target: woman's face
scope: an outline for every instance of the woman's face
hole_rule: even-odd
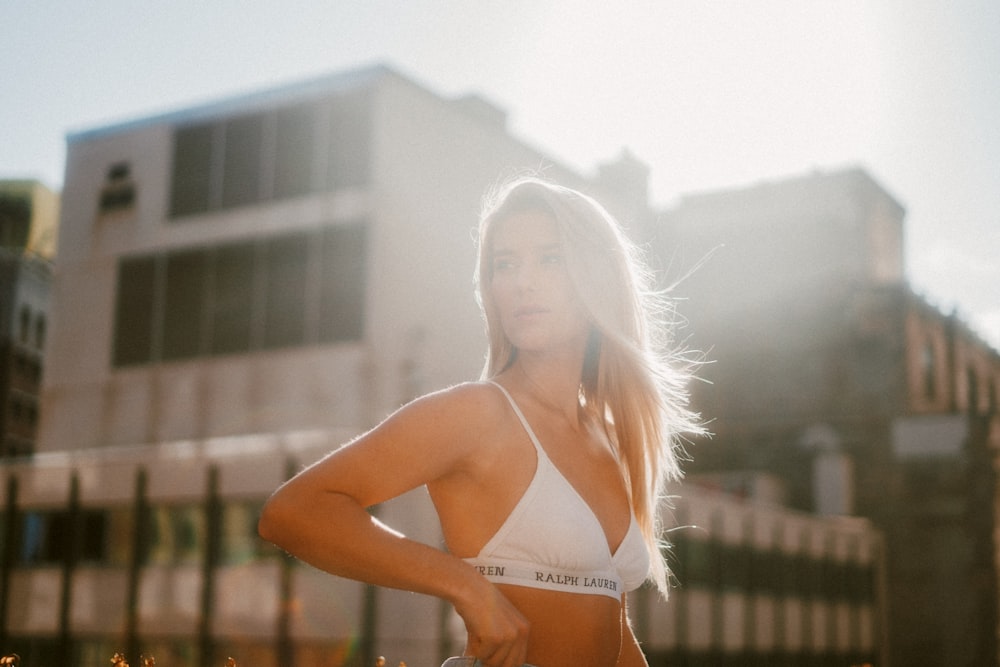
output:
[[[556,224],[549,214],[524,210],[497,221],[492,240],[491,265],[492,278],[489,288],[504,332],[510,342],[521,353],[583,350],[589,329],[589,321],[580,303],[567,269],[566,252]]]

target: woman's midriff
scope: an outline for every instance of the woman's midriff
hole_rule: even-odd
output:
[[[557,592],[500,584],[499,588],[527,618],[530,624],[529,644],[526,662],[539,667],[614,667],[618,658],[622,641],[621,604],[608,596]]]

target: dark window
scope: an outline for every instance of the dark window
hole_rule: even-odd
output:
[[[275,238],[266,243],[266,271],[264,335],[264,348],[274,348],[305,343],[305,310],[307,283],[307,272],[308,238],[304,233]]]
[[[852,563],[845,566],[845,590],[848,601],[858,604],[874,600],[875,582],[875,572],[872,566],[858,563]]]
[[[674,571],[682,587],[698,586],[714,586],[718,584],[718,572],[717,563],[718,555],[717,544],[709,540],[681,537],[677,542],[678,563]]]
[[[772,550],[750,550],[749,557],[750,561],[749,574],[749,586],[754,590],[775,594],[780,593],[780,585],[782,561],[781,554]]]
[[[967,413],[974,415],[979,413],[979,385],[977,373],[971,368],[966,369],[967,397]]]
[[[253,314],[255,247],[251,242],[217,247],[214,252],[213,299],[210,352],[214,354],[225,354],[251,350]]]
[[[31,317],[31,313],[28,306],[22,306],[19,315],[20,320],[19,325],[19,333],[18,338],[19,342],[26,345],[29,341],[29,336]]]
[[[354,340],[362,338],[364,330],[364,311],[366,278],[365,274],[366,260],[366,227],[362,223],[348,226],[327,228],[323,235],[323,269],[320,288],[320,324],[319,339],[323,342]]]
[[[200,352],[203,335],[203,317],[205,297],[206,252],[202,249],[172,253],[166,257],[166,268],[163,327],[163,346],[162,359],[169,360],[195,356]]]
[[[937,392],[937,371],[933,344],[930,342],[926,342],[921,349],[921,374],[923,382],[923,393],[925,398],[929,400],[935,400]]]
[[[40,350],[44,349],[46,334],[46,319],[44,314],[39,314],[35,321],[35,332],[34,330],[35,344],[36,348]]]
[[[227,208],[240,206],[258,202],[261,198],[260,177],[261,172],[264,117],[260,115],[251,115],[230,120],[225,125],[225,145],[223,169],[222,207]]]
[[[330,113],[328,172],[328,187],[332,190],[343,187],[358,186],[367,183],[369,175],[371,122],[370,118],[370,106],[367,95],[362,94],[343,97],[335,101]]]
[[[278,199],[304,195],[314,191],[316,180],[313,176],[316,165],[316,127],[314,105],[301,105],[278,111],[276,118],[276,131],[274,189],[274,197]]]
[[[117,284],[117,296],[115,316],[114,363],[119,366],[148,362],[153,358],[153,345],[156,263],[154,257],[124,258],[119,265]]]
[[[209,124],[195,126],[180,128],[175,132],[171,200],[171,216],[176,217],[209,211],[212,174],[213,125]]]
[[[112,538],[109,528],[109,518],[107,512],[100,510],[84,510],[80,517],[80,559],[85,562],[94,563],[105,563],[108,559],[108,547]]]
[[[200,562],[206,543],[206,519],[204,510],[196,505],[177,505],[173,506],[160,506],[152,508],[147,518],[149,544],[145,555],[149,563],[167,565],[192,564]]]
[[[73,543],[73,515],[65,510],[51,511],[28,511],[21,516],[18,534],[18,561],[26,566],[49,565],[63,562],[72,555]],[[76,557],[84,562],[102,562],[106,560],[109,534],[107,514],[100,510],[81,510],[78,515]]]
[[[64,549],[64,545],[58,534],[60,527],[56,518],[52,513],[37,511],[29,511],[22,515],[19,527],[18,544],[18,562],[24,565],[34,565],[49,564],[59,562],[60,556]]]
[[[0,193],[0,247],[22,249],[27,246],[31,214],[31,201],[29,196],[20,194]]]
[[[228,354],[322,342],[326,343],[361,339],[364,329],[366,256],[366,227],[364,223],[328,227],[318,232],[285,234],[266,239],[177,252],[155,257],[124,258],[119,267],[113,360],[116,366],[195,357],[204,354]]]
[[[728,544],[718,544],[718,550],[720,583],[723,588],[735,590],[747,590],[750,585],[750,572],[751,558],[750,549],[744,545]]]
[[[181,127],[175,131],[171,194],[171,218],[220,209],[248,205],[262,201],[300,196],[308,193],[363,185],[369,181],[371,141],[370,95],[358,93],[284,107],[272,112],[240,116],[205,124]]]
[[[100,194],[99,209],[103,214],[132,208],[135,204],[136,194],[135,186],[130,176],[130,166],[128,162],[120,162],[114,164],[110,167],[103,187]]]

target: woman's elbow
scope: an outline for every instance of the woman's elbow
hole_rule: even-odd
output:
[[[272,496],[264,505],[258,518],[257,529],[258,533],[261,538],[278,546],[282,546],[283,540],[286,536],[286,530],[289,525],[290,517],[288,513],[290,510],[280,497]]]

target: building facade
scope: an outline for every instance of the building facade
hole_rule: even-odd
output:
[[[48,305],[58,224],[58,195],[37,181],[27,180],[0,180],[0,459],[28,455],[34,451],[39,420],[39,398],[43,365],[43,354],[48,328]]]
[[[292,471],[328,452],[331,438],[346,440],[353,432],[302,431],[40,454],[32,460],[7,465],[4,543],[10,546],[0,569],[3,597],[0,642],[30,664],[98,665],[115,653],[154,655],[158,664],[212,666],[232,655],[245,664],[371,667],[379,655],[409,664],[435,664],[461,651],[464,639],[461,621],[448,604],[433,598],[366,586],[303,566],[256,538],[256,519],[266,496]],[[767,503],[749,502],[697,483],[672,489],[677,499],[663,519],[671,545],[668,557],[677,585],[666,602],[652,587],[631,593],[628,609],[651,667],[680,664],[700,666],[884,664],[884,594],[886,554],[881,536],[868,521],[854,517],[820,517]],[[429,544],[441,544],[441,535],[425,493],[419,490],[377,508],[379,518]]]
[[[892,665],[997,664],[997,551],[994,535],[1000,505],[996,496],[997,449],[1000,442],[997,395],[1000,388],[1000,356],[955,316],[942,313],[906,285],[903,257],[903,208],[862,169],[846,169],[729,191],[691,196],[668,213],[658,241],[666,257],[708,258],[684,283],[694,346],[709,351],[703,382],[695,385],[695,404],[712,419],[713,440],[697,446],[689,470],[731,490],[752,493],[753,482],[765,475],[782,502],[805,512],[868,517],[886,535],[888,640]]]

